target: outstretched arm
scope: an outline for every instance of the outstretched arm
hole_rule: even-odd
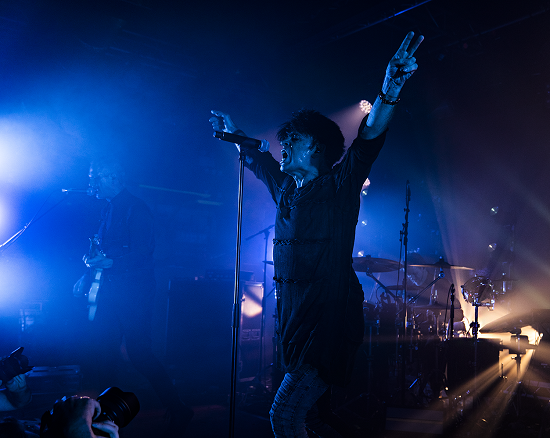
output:
[[[416,59],[413,55],[423,40],[424,36],[419,36],[414,44],[410,45],[414,36],[414,32],[409,32],[396,53],[390,61],[386,70],[386,74],[381,91],[374,103],[367,120],[366,126],[360,134],[363,139],[372,139],[377,137],[386,130],[393,114],[395,106],[399,100],[399,95],[404,84],[412,75],[418,67]]]
[[[283,183],[287,175],[280,171],[280,165],[269,152],[263,152],[259,149],[247,148],[243,148],[244,163],[255,175],[259,179],[265,183],[275,202],[278,202],[278,194]],[[215,131],[221,131],[236,134],[246,137],[245,133],[237,127],[228,114],[217,110],[211,110],[212,116],[209,121]],[[237,150],[241,151],[240,145],[236,144]]]

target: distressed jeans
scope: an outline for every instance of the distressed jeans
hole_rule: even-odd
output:
[[[304,365],[294,371],[286,374],[275,397],[270,413],[273,432],[276,438],[308,438],[306,428],[322,438],[338,438],[342,436],[320,420],[316,403],[319,398],[328,390],[329,386],[318,375],[318,371],[309,365]]]

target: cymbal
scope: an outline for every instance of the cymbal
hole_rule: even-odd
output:
[[[440,257],[439,261],[435,263],[431,264],[412,264],[408,266],[417,267],[433,267],[441,269],[467,270],[473,270],[473,268],[466,267],[454,265],[452,265],[447,262],[441,257]]]
[[[353,270],[360,272],[388,272],[393,271],[398,269],[399,263],[395,261],[387,259],[379,258],[374,258],[369,255],[362,257],[353,257]]]
[[[411,285],[407,284],[407,289],[408,291],[415,290],[419,290],[423,289],[423,287],[418,285]],[[387,289],[392,290],[404,290],[403,285],[393,285],[389,286],[386,286]]]

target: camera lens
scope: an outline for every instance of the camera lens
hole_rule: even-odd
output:
[[[97,401],[100,403],[102,411],[96,421],[101,421],[107,419],[113,421],[120,428],[125,427],[136,416],[140,409],[140,405],[138,400],[134,393],[128,392],[124,392],[116,387],[110,387],[97,397]]]

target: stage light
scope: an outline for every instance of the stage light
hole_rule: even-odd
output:
[[[368,188],[369,188],[371,183],[369,179],[367,178],[363,184],[361,192],[361,196],[367,196],[368,192]]]
[[[357,255],[359,257],[364,257],[364,253],[365,254],[363,250],[362,250],[358,252]]]
[[[363,226],[367,226],[367,220],[363,220],[362,222],[361,220],[361,225]]]
[[[369,114],[372,108],[372,104],[366,100],[361,100],[359,104],[360,110],[366,114]]]
[[[490,208],[490,214],[493,216],[497,214],[499,210],[499,207],[497,206]]]
[[[51,162],[59,153],[58,146],[60,142],[56,135],[55,128],[51,126],[48,120],[43,120],[37,117],[33,118],[29,116],[13,116],[0,118],[0,153],[2,157],[0,164],[0,181],[18,186],[35,187],[44,183],[56,177],[51,171]]]

